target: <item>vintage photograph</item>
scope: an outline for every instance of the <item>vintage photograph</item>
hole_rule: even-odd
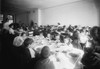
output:
[[[0,65],[1,63],[0,69],[100,69],[100,0],[0,0]]]

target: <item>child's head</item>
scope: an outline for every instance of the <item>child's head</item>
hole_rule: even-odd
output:
[[[28,47],[30,45],[34,42],[32,38],[26,38],[24,41],[24,47]]]
[[[44,46],[41,51],[41,56],[44,58],[48,58],[50,55],[50,48],[48,46]]]

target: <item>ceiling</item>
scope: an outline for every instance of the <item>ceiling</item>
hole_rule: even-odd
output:
[[[43,9],[44,8],[53,7],[59,5],[65,4],[78,1],[82,1],[80,0],[2,0],[2,4],[3,12],[6,11],[4,10],[14,12],[20,10],[25,10],[23,11],[27,10],[26,11],[30,9],[38,8]]]
[[[2,0],[3,2],[13,5],[13,7],[21,9],[30,8],[45,8],[54,6],[63,4],[77,1],[81,1],[79,0]],[[6,5],[7,5],[7,4],[6,3]]]

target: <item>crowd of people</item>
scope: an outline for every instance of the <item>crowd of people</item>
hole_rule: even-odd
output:
[[[11,68],[28,69],[100,69],[100,27],[98,26],[94,26],[94,27],[75,25],[76,26],[68,25],[70,26],[63,25],[63,26],[59,23],[56,25],[42,25],[38,26],[37,23],[33,23],[29,26],[24,26],[17,23],[12,23],[11,21],[7,20],[3,25],[1,29],[0,30],[0,36],[2,48],[1,50],[2,54],[2,64],[6,65],[10,65],[7,67]]]

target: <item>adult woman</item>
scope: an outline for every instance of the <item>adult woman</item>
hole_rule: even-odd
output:
[[[90,45],[89,48],[85,48],[84,51],[85,49],[85,53],[82,59],[82,63],[84,64],[85,69],[100,69],[100,27],[94,26],[90,31],[90,35],[91,35],[93,39],[94,40],[90,41]]]

